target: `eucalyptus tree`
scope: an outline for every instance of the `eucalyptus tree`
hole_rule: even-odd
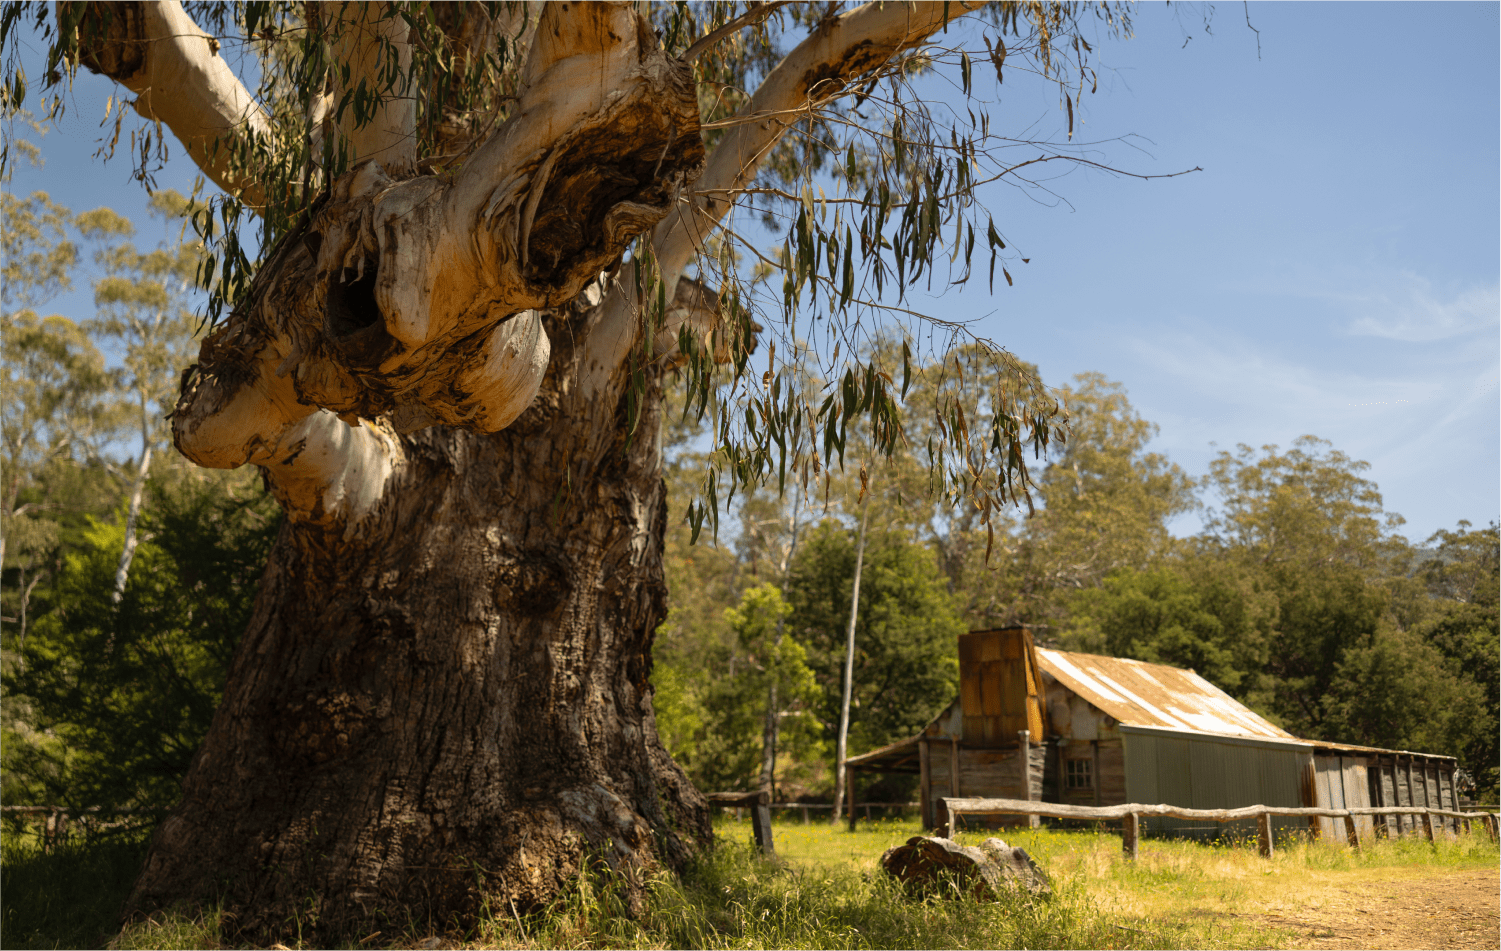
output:
[[[25,639],[29,603],[34,589],[43,576],[41,565],[58,540],[57,523],[48,517],[55,502],[38,490],[42,475],[56,465],[75,459],[80,442],[106,412],[105,397],[109,381],[102,357],[79,325],[58,314],[41,317],[29,309],[0,314],[4,345],[0,361],[0,381],[7,401],[0,427],[4,481],[0,488],[0,561],[6,569],[16,569],[14,598],[7,602],[3,623],[16,625],[21,644]]]
[[[651,640],[665,613],[662,375],[684,374],[691,411],[709,418],[715,461],[687,518],[697,532],[737,490],[826,477],[857,418],[885,453],[902,440],[893,394],[907,381],[908,347],[892,362],[861,356],[882,321],[920,329],[902,294],[915,281],[1011,281],[1005,238],[976,199],[982,184],[1086,153],[1000,137],[979,87],[1030,76],[1057,83],[1061,117],[1092,82],[1089,39],[1127,28],[1121,9],[1050,3],[696,4],[353,4],[12,3],[4,9],[5,97],[19,105],[29,90],[15,43],[23,27],[46,40],[50,116],[67,101],[55,91],[80,66],[112,78],[148,123],[115,131],[147,181],[170,135],[224,193],[197,221],[212,246],[204,266],[213,326],[183,381],[171,422],[176,448],[200,466],[260,466],[286,514],[214,722],[186,780],[182,805],[159,827],[131,902],[136,910],[179,899],[223,899],[238,930],[265,937],[302,925],[321,935],[351,934],[383,916],[461,921],[483,910],[539,907],[591,860],[613,866],[633,902],[648,869],[682,864],[710,835],[707,806],[659,743],[651,703]],[[951,426],[934,447],[935,486],[990,513],[1013,498],[1024,448],[1045,447],[1063,421],[1059,407],[1026,369],[992,345],[984,358],[1017,383],[984,432],[966,427],[957,384],[934,404]],[[782,361],[798,340],[812,342],[829,392],[820,403],[783,384]],[[914,85],[930,75],[951,84],[950,105],[934,106]]]
[[[40,475],[59,463],[86,454],[91,437],[108,426],[105,395],[109,381],[102,356],[79,324],[60,314],[40,315],[37,310],[70,286],[79,251],[69,236],[73,214],[40,191],[21,199],[6,188],[0,192],[0,373],[5,408],[0,414],[0,568],[16,571],[14,596],[5,601],[2,623],[15,625],[21,644],[25,640],[31,594],[44,575],[40,565],[58,540],[57,524],[47,516],[54,503],[37,490]],[[39,154],[28,141],[9,134],[6,148],[40,163]]]
[[[120,473],[128,483],[123,545],[113,582],[113,599],[117,603],[122,599],[138,540],[137,525],[153,457],[168,445],[170,436],[165,420],[173,405],[180,368],[188,362],[199,333],[192,305],[202,246],[196,239],[172,241],[173,223],[180,232],[192,204],[170,188],[153,194],[150,204],[151,215],[165,220],[168,236],[157,248],[142,251],[134,245],[135,225],[107,207],[76,215],[77,229],[97,246],[93,258],[99,274],[93,284],[96,313],[85,325],[93,339],[116,346],[121,364],[116,375],[116,403],[122,423],[133,418],[134,424],[120,427],[137,430],[140,448],[132,473]]]

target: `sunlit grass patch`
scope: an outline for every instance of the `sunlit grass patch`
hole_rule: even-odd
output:
[[[679,878],[663,875],[652,883],[652,898],[639,918],[608,914],[600,897],[608,888],[597,880],[569,896],[543,914],[520,920],[495,919],[470,938],[480,945],[553,947],[842,948],[962,948],[966,947],[1171,948],[1199,946],[1196,934],[1180,925],[1156,920],[1107,921],[1091,907],[1087,894],[1074,881],[1057,881],[1052,899],[1037,899],[1020,890],[1004,894],[995,902],[978,902],[966,896],[914,899],[870,862],[853,860],[846,834],[828,830],[790,839],[834,857],[829,863],[764,857],[736,841],[723,842]],[[904,841],[914,830],[893,828],[869,832],[876,845]]]

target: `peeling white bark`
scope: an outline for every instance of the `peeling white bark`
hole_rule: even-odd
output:
[[[348,425],[331,412],[319,410],[290,428],[264,465],[275,494],[290,520],[342,528],[345,540],[353,536],[360,522],[376,508],[390,479],[402,463],[402,451],[393,431],[384,424],[366,422],[357,426]]]
[[[387,56],[394,51],[402,80],[394,86],[362,127],[357,124],[356,109],[348,105],[338,123],[339,143],[348,151],[349,167],[369,160],[380,164],[393,174],[406,174],[414,169],[417,158],[415,127],[417,90],[407,89],[404,78],[410,75],[411,51],[408,39],[409,27],[403,18],[392,14],[388,3],[349,3],[344,0],[323,0],[319,7],[323,20],[335,34],[335,62],[348,69],[348,79],[337,86],[332,100],[336,107],[346,93],[353,93],[362,85],[371,92],[385,87],[380,75],[387,69]]]
[[[247,463],[262,463],[268,460],[290,428],[317,409],[299,400],[293,379],[275,370],[284,360],[288,346],[284,340],[280,349],[271,344],[256,352],[239,351],[220,359],[226,364],[237,358],[250,361],[243,367],[225,366],[226,373],[199,372],[179,397],[178,410],[173,416],[174,444],[183,455],[196,464],[211,468],[236,468]],[[199,360],[213,360],[215,355],[205,353]]]
[[[290,239],[262,269],[256,299],[205,343],[199,375],[187,385],[173,420],[176,443],[191,459],[207,466],[267,465],[274,481],[297,482],[296,460],[354,448],[360,439],[339,430],[363,419],[389,418],[396,432],[442,423],[490,433],[512,423],[536,397],[552,349],[537,311],[564,306],[615,262],[633,237],[651,227],[662,276],[676,288],[666,327],[652,343],[654,354],[670,359],[682,326],[709,340],[721,323],[712,291],[679,280],[682,269],[731,204],[726,193],[747,183],[786,127],[774,114],[809,106],[887,63],[943,26],[944,4],[869,4],[828,20],[772,71],[742,115],[768,117],[736,126],[717,148],[704,173],[696,97],[686,67],[667,58],[638,9],[629,3],[560,3],[543,6],[522,73],[520,97],[499,130],[469,156],[456,177],[411,176],[411,99],[393,98],[366,128],[341,130],[362,164],[336,182],[303,233]],[[585,405],[615,405],[625,358],[642,330],[633,282],[616,279],[581,333],[572,368],[578,385],[559,384]],[[352,84],[374,75],[387,52],[407,49],[401,18],[379,19],[383,6],[323,6],[326,16],[342,16]],[[317,414],[320,453],[287,454],[286,447],[307,435]],[[181,25],[177,32],[204,40],[196,68],[208,70],[211,53],[201,31]],[[176,4],[152,4],[153,16],[187,17]],[[685,203],[679,195],[697,178],[699,194]],[[956,16],[975,4],[955,3],[948,10]],[[341,470],[320,462],[320,478]],[[296,501],[296,510],[311,512],[318,506]],[[183,119],[173,130],[197,128]],[[379,439],[358,452],[378,451]]]

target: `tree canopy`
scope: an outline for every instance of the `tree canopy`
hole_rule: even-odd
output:
[[[1130,33],[1129,7],[1110,3],[836,7],[712,3],[648,8],[665,59],[691,71],[693,124],[707,151],[702,168],[682,180],[694,197],[622,256],[632,264],[619,293],[638,329],[610,346],[636,390],[642,360],[681,361],[691,412],[707,418],[714,452],[689,515],[695,528],[717,517],[720,499],[767,482],[808,481],[842,466],[851,423],[863,418],[874,448],[890,454],[903,440],[897,396],[912,380],[911,357],[935,337],[954,357],[953,369],[930,380],[933,429],[925,460],[933,489],[949,501],[967,500],[986,523],[1026,486],[1023,451],[1041,451],[1060,436],[1066,413],[1028,366],[964,327],[907,309],[904,289],[916,284],[1012,281],[1005,231],[978,201],[978,187],[1001,179],[1025,186],[1038,163],[1097,163],[1081,146],[1007,138],[992,126],[990,93],[1009,71],[1054,82],[1069,117],[1093,82],[1092,41]],[[535,45],[540,7],[483,3],[467,15],[446,6],[267,3],[109,8],[25,3],[10,5],[3,19],[7,99],[20,105],[41,79],[40,106],[56,121],[68,106],[62,91],[80,66],[111,76],[138,94],[134,110],[157,124],[129,124],[123,108],[112,114],[115,142],[129,129],[130,159],[148,185],[173,133],[223,192],[194,216],[211,250],[200,273],[215,321],[251,298],[246,218],[257,220],[259,246],[270,251],[308,228],[311,199],[372,154],[387,166],[467,181],[501,157],[481,147],[536,108],[522,102],[551,64],[580,51]],[[378,387],[359,370],[355,392],[298,382],[299,398],[351,418],[394,414],[398,428],[435,421],[495,427],[507,416],[444,409],[404,384]],[[298,380],[355,369],[347,355],[324,353],[293,329],[269,330],[291,335],[296,359],[332,365],[295,375]],[[170,102],[151,81],[182,66],[217,102]],[[561,213],[554,195],[540,205],[520,194],[516,223],[543,240]],[[24,25],[48,42],[45,74],[28,78],[13,41]],[[186,38],[145,57],[121,52],[159,20]],[[612,260],[607,255],[545,295],[552,303],[570,297]],[[954,101],[934,101],[919,83],[942,70],[959,84]],[[383,310],[409,309],[385,274],[374,290]],[[423,371],[407,360],[409,377],[455,362],[428,347]],[[375,249],[339,250],[356,275]],[[815,389],[791,385],[790,370],[805,367],[816,375]],[[240,458],[204,448],[196,456],[217,465]],[[882,333],[896,333],[894,347],[866,347]],[[575,172],[544,169],[558,189]],[[398,340],[415,347],[411,332],[389,325]],[[542,302],[527,290],[512,308]]]
[[[108,135],[148,189],[173,137],[218,191],[162,205],[189,218],[202,246],[134,251],[120,222],[101,210],[75,219],[99,248],[95,322],[41,319],[28,310],[65,282],[79,253],[50,198],[8,205],[22,225],[5,237],[35,269],[4,306],[40,372],[26,420],[5,436],[38,493],[111,382],[130,384],[142,447],[130,497],[144,493],[166,368],[185,357],[187,270],[206,299],[204,336],[170,407],[171,438],[182,456],[211,469],[255,465],[282,512],[276,533],[256,500],[232,506],[164,494],[86,526],[72,551],[45,539],[57,592],[22,658],[29,715],[65,749],[51,761],[137,802],[165,802],[181,769],[181,799],[157,832],[131,908],[211,900],[261,945],[305,919],[328,942],[368,933],[382,914],[462,923],[492,907],[546,908],[566,882],[605,862],[634,903],[657,867],[681,868],[713,834],[698,782],[748,782],[760,726],[762,782],[777,762],[812,786],[831,725],[855,506],[876,515],[857,626],[856,745],[875,745],[917,730],[952,695],[954,636],[971,622],[1034,622],[1045,641],[1091,643],[1207,668],[1298,730],[1371,729],[1391,712],[1359,685],[1391,681],[1401,656],[1418,658],[1427,697],[1449,697],[1457,714],[1390,726],[1387,734],[1486,746],[1461,728],[1484,694],[1462,671],[1494,638],[1494,603],[1477,594],[1494,537],[1444,536],[1444,570],[1400,542],[1360,464],[1314,441],[1222,455],[1208,476],[1220,503],[1205,536],[1175,541],[1168,522],[1194,505],[1195,481],[1148,447],[1154,428],[1101,376],[1050,392],[1031,365],[909,300],[911,287],[1009,286],[1020,259],[982,195],[989,182],[1020,184],[1045,165],[1101,167],[1073,131],[1078,100],[1094,86],[1094,44],[1130,33],[1129,7],[1106,3],[793,4],[30,3],[0,10],[3,101],[60,122],[80,69],[106,76],[124,89]],[[1007,138],[992,115],[995,88],[1012,77],[1049,83],[1068,119],[1064,142]],[[91,335],[126,342],[122,372],[103,375]],[[243,623],[216,715],[202,724],[235,627]],[[135,512],[154,537],[137,541],[149,578],[127,577]],[[38,76],[24,69],[23,31],[47,46]],[[119,535],[114,601],[96,597]],[[204,529],[225,535],[218,561],[196,554]],[[153,700],[161,716],[147,730],[125,728]],[[734,548],[690,551],[706,528]],[[9,490],[7,520],[32,500]]]

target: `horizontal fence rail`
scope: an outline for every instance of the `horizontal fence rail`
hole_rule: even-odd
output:
[[[37,806],[0,805],[0,813],[24,816],[44,816],[40,837],[43,850],[48,851],[59,842],[67,839],[70,831],[70,820],[79,820],[87,831],[102,829],[115,829],[128,824],[128,820],[107,821],[102,817],[115,817],[146,816],[159,818],[167,814],[163,809],[120,807],[72,807],[51,805]]]
[[[704,797],[710,805],[737,809],[737,819],[740,809],[750,809],[754,837],[758,848],[765,853],[774,853],[774,844],[771,823],[771,809],[793,810],[801,810],[803,824],[809,824],[811,810],[833,810],[832,804],[809,803],[771,803],[769,794],[763,791],[751,792],[730,791],[705,793]],[[864,808],[868,820],[872,808],[897,808],[908,809],[921,807],[919,802],[886,803],[882,802],[862,802],[851,804],[851,816],[855,809]]]
[[[1102,807],[1092,807],[1022,800],[941,798],[942,803],[950,819],[948,832],[952,833],[965,816],[1023,815],[1098,821],[1121,821],[1123,850],[1127,858],[1134,859],[1138,856],[1139,824],[1142,817],[1159,817],[1226,822],[1253,819],[1257,820],[1261,854],[1269,858],[1273,853],[1271,818],[1275,816],[1343,819],[1348,843],[1358,850],[1359,839],[1354,819],[1358,816],[1420,815],[1427,841],[1434,841],[1433,816],[1448,817],[1462,821],[1468,830],[1471,820],[1480,820],[1493,841],[1497,840],[1501,814],[1485,811],[1462,811],[1439,808],[1408,806],[1329,808],[1255,805],[1230,809],[1204,810],[1165,804],[1132,803]]]
[[[865,819],[870,821],[872,809],[883,809],[888,816],[891,810],[909,810],[921,808],[921,802],[853,802],[851,811],[864,810]],[[774,810],[801,810],[802,821],[805,825],[810,823],[810,810],[832,810],[834,805],[827,803],[806,803],[790,802],[788,803],[772,803],[770,808]]]

